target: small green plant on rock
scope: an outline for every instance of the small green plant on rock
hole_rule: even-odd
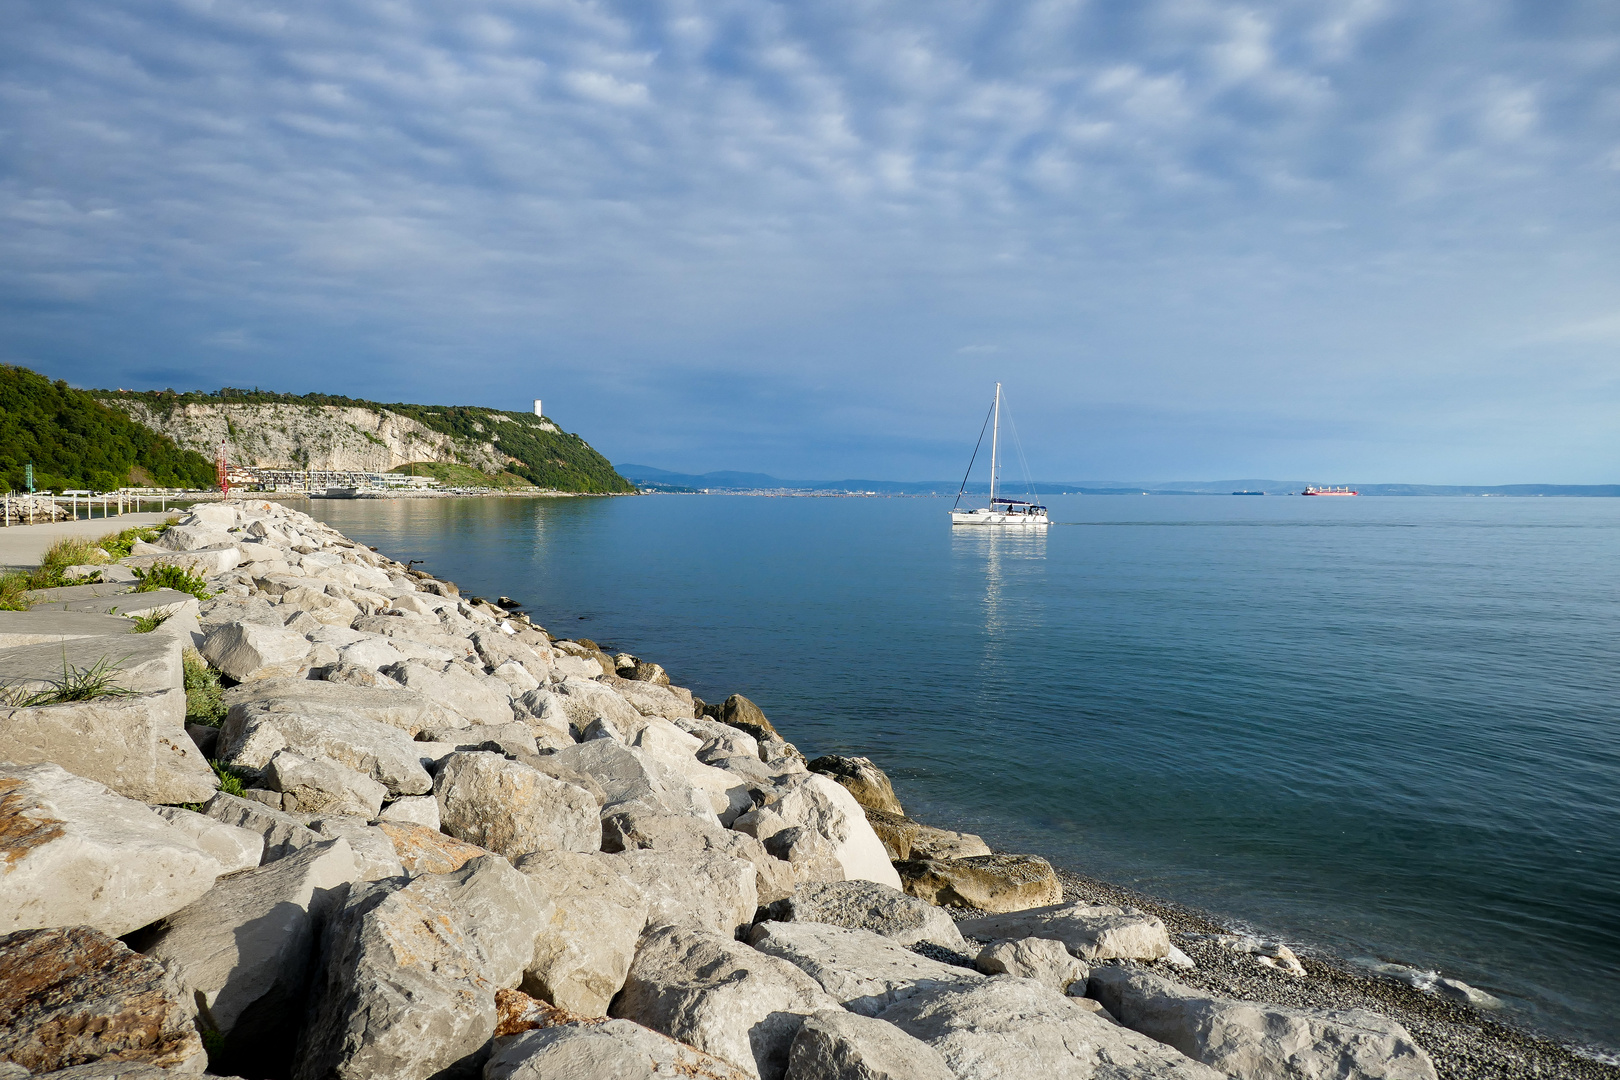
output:
[[[136,527],[103,537],[98,542],[99,548],[107,553],[114,561],[130,556],[136,539],[147,543],[153,543],[164,530],[164,527]]]
[[[146,592],[168,589],[191,594],[201,601],[207,601],[212,595],[204,579],[174,564],[158,564],[148,569],[132,568],[137,580],[134,592]]]
[[[237,775],[220,759],[210,759],[209,763],[220,782],[219,790],[226,794],[238,797],[243,797],[245,793],[245,787],[241,778]]]
[[[219,672],[211,668],[196,650],[187,648],[182,654],[183,682],[186,693],[186,722],[214,727],[220,727],[227,712],[223,700],[223,689]]]
[[[160,609],[147,614],[132,617],[136,633],[149,633],[156,630],[173,616],[174,611],[165,609]]]
[[[28,690],[14,686],[0,686],[0,707],[25,708],[90,700],[99,698],[129,696],[136,691],[117,685],[115,681],[123,662],[104,657],[88,668],[80,668],[67,661],[64,653],[62,675],[49,681],[46,689]]]

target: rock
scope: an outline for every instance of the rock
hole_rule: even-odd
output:
[[[264,773],[264,781],[270,789],[292,797],[291,807],[284,799],[283,807],[309,813],[321,812],[357,815],[369,819],[377,816],[388,791],[383,785],[356,771],[326,760],[314,760],[283,749],[272,757]]]
[[[806,1015],[838,1006],[812,979],[789,962],[757,952],[727,937],[671,927],[659,927],[644,935],[623,990],[612,1005],[613,1016],[635,1021],[735,1065],[761,1080],[778,1080],[784,1075],[790,1046]]]
[[[383,672],[408,689],[420,693],[457,713],[470,723],[483,724],[504,724],[514,719],[508,692],[498,692],[468,671],[453,664],[442,670],[437,670],[418,660],[411,660],[389,667]]]
[[[790,1048],[786,1080],[955,1080],[944,1061],[933,1048],[884,1021],[839,1010],[814,1013],[804,1021]]]
[[[693,715],[692,705],[668,689],[667,685],[610,676],[605,676],[601,681],[603,685],[609,686],[621,697],[644,716],[658,716],[672,720],[690,720]]]
[[[577,731],[582,732],[596,719],[606,719],[623,731],[634,730],[639,724],[641,713],[615,691],[592,678],[570,675],[551,687],[552,692],[568,717],[571,725]]]
[[[512,858],[537,850],[553,848],[593,853],[601,848],[602,831],[596,803],[587,791],[497,754],[484,752],[455,752],[443,762],[433,788],[439,802],[442,827],[447,834]]]
[[[299,1044],[294,1080],[412,1080],[475,1074],[495,1025],[494,991],[515,986],[533,955],[534,939],[552,913],[527,880],[498,855],[475,859],[453,873],[356,885],[324,936],[325,969],[317,982],[308,1025]]]
[[[1231,1077],[1247,1080],[1331,1077],[1341,1080],[1434,1080],[1436,1072],[1432,1061],[1400,1024],[1364,1009],[1299,1009],[1237,1001],[1190,988],[1145,971],[1113,966],[1093,970],[1087,991],[1124,1026],[1159,1040]]]
[[[692,852],[673,859],[668,853],[656,850],[633,850],[601,857],[641,889],[649,903],[647,926],[668,925],[694,929],[729,938],[748,930],[758,909],[757,874],[751,863],[714,851]]]
[[[868,758],[826,755],[806,763],[809,771],[827,776],[847,788],[861,807],[900,815],[904,812],[887,775]]]
[[[459,869],[472,859],[491,854],[485,849],[455,839],[426,826],[384,819],[378,822],[377,828],[391,840],[404,873],[415,876],[426,873],[443,874]]]
[[[603,814],[634,804],[657,813],[695,816],[719,824],[712,803],[706,792],[654,757],[610,739],[597,739],[560,750],[548,756],[553,764],[591,776],[604,793]]]
[[[964,935],[981,940],[998,941],[1038,937],[1061,941],[1072,955],[1087,961],[1110,959],[1156,960],[1167,956],[1171,947],[1166,927],[1157,917],[1115,906],[1073,902],[1006,914],[988,916],[961,922],[957,925]]]
[[[433,780],[422,767],[419,751],[410,734],[399,728],[353,715],[268,711],[232,706],[221,731],[225,763],[256,778],[279,750],[290,750],[306,758],[325,758],[365,775],[384,786],[392,796],[422,794],[432,790]]]
[[[1502,1007],[1502,1001],[1489,993],[1457,979],[1445,977],[1441,977],[1436,980],[1435,991],[1442,996],[1465,1003],[1480,1009],[1497,1009]]]
[[[743,731],[760,741],[767,739],[780,739],[779,735],[759,707],[743,695],[733,694],[719,706],[714,708],[713,717],[720,722]]]
[[[311,643],[303,636],[292,631],[250,622],[226,624],[210,632],[203,642],[200,651],[210,664],[232,679],[241,682],[267,678],[296,676],[308,670],[307,660],[312,649]]]
[[[463,723],[462,718],[428,697],[407,690],[390,680],[382,687],[345,685],[328,681],[301,679],[274,679],[258,681],[234,688],[226,692],[225,703],[241,724],[260,713],[294,713],[309,719],[361,719],[400,729],[413,737],[423,730],[453,726]]]
[[[1304,977],[1306,971],[1292,950],[1282,942],[1263,940],[1251,935],[1227,934],[1196,935],[1201,940],[1206,940],[1228,951],[1243,955],[1250,955],[1261,965],[1298,977]]]
[[[575,741],[567,715],[557,696],[544,689],[539,689],[514,697],[512,702],[513,712],[519,721],[527,724],[532,735],[540,747],[551,749],[560,749],[574,745]]]
[[[529,853],[518,860],[515,867],[535,884],[538,893],[553,905],[553,917],[536,939],[534,954],[525,971],[522,988],[573,1014],[589,1017],[605,1016],[609,1002],[622,986],[647,919],[648,901],[641,889],[604,857],[559,850]]]
[[[0,711],[0,760],[19,765],[54,763],[79,776],[104,784],[119,794],[142,802],[177,803],[205,801],[218,786],[217,777],[185,730],[185,693],[180,688],[160,691]]]
[[[670,1077],[686,1077],[695,1080],[742,1080],[751,1075],[707,1054],[625,1019],[593,1023],[564,1023],[528,1031],[499,1043],[483,1073],[484,1080],[663,1080]]]
[[[502,753],[514,756],[536,754],[537,750],[536,740],[528,724],[520,720],[498,725],[475,725],[467,727],[425,729],[417,735],[417,740],[448,743],[463,749],[474,750],[493,744],[500,746]]]
[[[220,863],[186,834],[142,804],[111,793],[105,786],[75,776],[52,764],[0,766],[0,932],[87,924],[108,935],[119,936],[186,906],[209,889],[221,871]]]
[[[813,922],[874,932],[902,946],[928,942],[956,952],[968,952],[968,947],[952,919],[943,911],[898,890],[869,881],[844,881],[840,882],[809,882],[798,886],[790,897],[771,904],[770,919],[786,922]]]
[[[226,825],[235,827],[257,835],[261,838],[263,850],[262,863],[268,863],[321,840],[320,836],[307,827],[305,822],[288,814],[252,801],[221,792],[216,794],[203,807],[202,814]]]
[[[308,970],[321,919],[340,902],[355,873],[354,857],[346,841],[342,838],[311,845],[269,865],[223,880],[205,896],[137,935],[139,950],[163,964],[185,987],[204,996],[210,1018],[224,1037],[227,1057],[261,1069],[276,1059],[284,1070],[303,1015]]]
[[[850,880],[865,879],[900,889],[901,881],[883,848],[851,794],[843,787],[823,776],[809,773],[786,778],[760,807],[739,817],[732,827],[759,838],[770,849],[769,839],[791,827],[802,827],[826,840],[845,877]]]
[[[963,986],[945,987],[910,997],[885,1010],[881,1017],[936,1049],[958,1080],[1059,1077],[1065,1080],[1221,1080],[1221,1074],[1150,1038],[1118,1026],[1032,980],[1002,976]]]
[[[207,1062],[203,1045],[194,1025],[195,1009],[186,991],[155,961],[137,954],[110,936],[87,925],[25,930],[0,936],[0,1061],[9,1061],[35,1073],[47,1073],[109,1058],[172,1069],[179,1074],[202,1072]]]
[[[899,1000],[940,986],[980,982],[986,977],[977,972],[928,958],[872,932],[816,923],[763,922],[755,926],[748,940],[757,951],[789,961],[814,979],[847,1010],[869,1016],[877,1015]]]
[[[970,907],[992,912],[1011,912],[1050,906],[1062,902],[1062,889],[1049,863],[1036,855],[991,855],[951,860],[915,859],[896,864],[895,868],[903,882],[905,891],[930,903],[942,906]]]
[[[985,974],[1005,974],[1034,980],[1060,993],[1066,993],[1076,982],[1084,987],[1090,971],[1086,964],[1072,956],[1061,941],[1032,937],[1013,941],[995,942],[979,952],[974,965]]]
[[[801,773],[807,771],[807,764],[804,755],[793,745],[778,737],[774,738],[767,737],[759,740],[760,756],[763,763],[774,773]]]
[[[217,742],[219,731],[218,727],[188,722],[185,725],[185,731],[199,751],[206,758],[217,757]]]
[[[228,572],[238,566],[242,560],[242,554],[234,544],[229,544],[198,549],[182,553],[165,551],[160,554],[136,554],[119,560],[119,564],[130,569],[150,570],[162,566],[173,566],[200,577],[209,578]]]
[[[352,815],[327,815],[309,818],[309,828],[324,840],[341,837],[347,841],[353,854],[356,881],[373,881],[399,877],[405,874],[403,864],[388,834],[380,828]]]
[[[761,906],[790,896],[795,886],[792,866],[770,855],[759,841],[750,836],[720,827],[698,818],[653,813],[637,805],[612,813],[603,818],[602,850],[611,853],[641,849],[654,849],[670,853],[688,853],[714,851],[750,862],[755,867],[757,900]]]
[[[421,825],[436,831],[440,829],[441,821],[438,803],[436,795],[403,797],[395,800],[384,807],[378,815],[380,821]]]
[[[667,688],[672,684],[667,673],[659,664],[637,661],[624,676],[626,679],[654,684]]]
[[[150,808],[198,847],[212,856],[220,863],[220,874],[229,874],[259,866],[262,860],[264,845],[264,837],[253,831],[229,825],[200,813],[174,806],[158,806]]]

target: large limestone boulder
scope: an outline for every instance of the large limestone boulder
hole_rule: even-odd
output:
[[[87,925],[111,936],[119,936],[186,906],[211,888],[222,865],[187,835],[142,804],[115,794],[100,784],[73,775],[56,765],[0,765],[0,932],[49,927]]]
[[[196,1010],[187,991],[156,961],[140,955],[107,934],[87,926],[25,930],[0,936],[0,1063],[11,1062],[38,1075],[108,1059],[171,1069],[178,1074],[200,1074],[206,1066],[206,1055],[194,1022]]]
[[[480,847],[457,840],[442,833],[438,829],[406,822],[393,821],[386,819],[378,820],[377,827],[392,843],[404,873],[414,877],[423,873],[443,874],[459,869],[471,860],[491,853]]]
[[[269,789],[291,797],[291,807],[299,812],[346,814],[358,815],[370,819],[378,815],[389,790],[368,776],[330,761],[306,758],[287,749],[274,754],[264,772],[264,782]],[[288,800],[284,798],[283,805],[288,807]]]
[[[631,1021],[614,1019],[603,1023],[563,1023],[527,1031],[499,1042],[483,1073],[483,1080],[664,1080],[675,1076],[699,1080],[743,1080],[752,1075],[714,1057]]]
[[[605,1016],[609,1002],[622,986],[647,919],[648,901],[641,889],[604,857],[560,850],[547,850],[531,853],[517,860],[516,868],[531,880],[539,894],[553,905],[553,917],[536,939],[534,955],[524,971],[523,989],[570,1013],[587,1017]]]
[[[586,853],[600,850],[602,833],[597,804],[588,791],[491,752],[455,752],[443,761],[433,788],[440,807],[441,827],[449,835],[512,858],[542,849],[557,848]]]
[[[657,716],[675,720],[693,719],[692,702],[683,699],[671,691],[666,684],[661,685],[653,681],[627,679],[614,676],[604,676],[600,681],[611,688],[634,708],[644,716]]]
[[[969,907],[992,912],[1009,912],[1051,906],[1062,901],[1062,889],[1050,864],[1040,857],[1031,855],[992,854],[950,860],[912,859],[895,865],[906,892],[932,904],[956,907]]]
[[[603,814],[634,804],[658,813],[691,815],[719,824],[708,793],[656,758],[606,737],[568,747],[548,756],[554,764],[591,776],[604,792]]]
[[[422,765],[419,748],[408,733],[400,728],[352,715],[266,711],[232,707],[221,730],[220,743],[226,763],[257,778],[279,751],[290,750],[306,758],[330,760],[363,774],[385,787],[390,795],[420,795],[432,790],[433,781]]]
[[[942,910],[888,886],[864,881],[810,882],[798,885],[790,897],[771,904],[770,919],[786,922],[811,922],[874,932],[904,947],[925,941],[958,952],[966,952],[968,947],[954,921]]]
[[[899,814],[863,807],[869,823],[882,841],[891,860],[927,859],[946,860],[993,854],[981,837],[924,825]]]
[[[1193,989],[1149,972],[1121,966],[1108,966],[1094,970],[1087,990],[1123,1025],[1169,1045],[1237,1080],[1272,1080],[1276,1078],[1355,1080],[1435,1080],[1436,1070],[1432,1060],[1400,1023],[1363,1009],[1301,1009],[1239,1001]]]
[[[383,829],[357,816],[340,814],[311,816],[308,820],[310,829],[324,840],[342,837],[347,841],[354,856],[356,881],[376,881],[404,876],[405,870],[391,838]]]
[[[439,669],[417,660],[410,660],[387,668],[383,671],[406,688],[426,696],[465,718],[468,723],[485,724],[502,724],[514,719],[509,690],[495,688],[465,668],[453,663]]]
[[[799,828],[822,838],[830,845],[832,855],[848,880],[870,880],[899,890],[902,882],[851,793],[825,776],[807,773],[785,777],[761,807],[740,816],[733,827],[765,842],[768,850],[771,838],[791,828]]]
[[[220,874],[230,874],[261,865],[264,849],[264,837],[257,832],[229,825],[203,814],[178,806],[154,806],[153,810],[195,845],[214,857],[220,864]]]
[[[495,1026],[495,990],[516,987],[533,955],[535,937],[550,919],[550,908],[525,877],[499,856],[486,856],[448,874],[356,885],[324,937],[326,964],[313,995],[312,1019],[299,1044],[294,1080],[424,1080],[433,1076],[474,1075]]]
[[[261,1068],[274,1059],[286,1064],[303,1015],[308,970],[318,931],[318,921],[341,900],[345,886],[355,879],[354,859],[346,841],[341,838],[313,845],[261,868],[222,880],[211,892],[137,936],[140,951],[165,965],[188,989],[202,995],[230,1057]]]
[[[789,962],[762,954],[729,938],[697,931],[665,927],[650,930],[644,937],[621,994],[612,1005],[613,1016],[638,1022],[722,1059],[762,1080],[780,1080],[785,1071],[789,1049],[806,1015],[838,1006],[811,978]]]
[[[982,949],[975,959],[975,967],[988,974],[1004,974],[1036,981],[1060,993],[1066,993],[1078,982],[1083,992],[1090,970],[1087,965],[1070,954],[1064,944],[1055,939],[1033,938],[996,942]]]
[[[996,941],[1037,937],[1061,941],[1072,955],[1087,961],[1110,959],[1157,960],[1169,955],[1171,947],[1166,927],[1157,917],[1115,906],[1075,902],[967,920],[957,924],[964,935],[981,940]]]
[[[702,931],[730,938],[744,931],[752,924],[758,905],[756,870],[751,863],[712,850],[672,855],[652,848],[602,856],[612,867],[639,887],[649,902],[647,926],[669,925]]]
[[[712,708],[712,715],[717,721],[740,730],[762,742],[768,739],[780,739],[779,735],[759,707],[743,695],[733,694],[720,705]]]
[[[226,543],[182,552],[163,551],[152,554],[135,553],[118,561],[119,565],[131,569],[150,570],[164,566],[173,566],[200,577],[209,578],[226,573],[242,563],[243,555],[236,544]]]
[[[826,755],[807,762],[809,771],[827,776],[846,788],[862,807],[899,815],[905,813],[887,775],[867,757]]]
[[[322,838],[307,826],[307,821],[257,802],[221,792],[216,794],[203,806],[202,814],[224,825],[243,830],[260,837],[263,864],[272,862],[306,846],[320,842]]]
[[[291,630],[250,622],[224,624],[208,634],[199,650],[210,664],[232,679],[241,683],[266,678],[298,676],[308,671],[313,644],[302,635]]]
[[[813,923],[763,922],[754,927],[748,940],[758,951],[787,960],[809,975],[848,1010],[865,1015],[877,1015],[896,1002],[917,993],[947,985],[975,983],[986,978],[979,972],[930,959],[873,932]]]
[[[885,1021],[842,1011],[823,1011],[806,1018],[790,1049],[786,1080],[954,1080],[953,1075],[936,1050]]]
[[[642,714],[614,690],[591,677],[569,675],[550,689],[560,703],[575,730],[582,732],[598,719],[606,720],[621,730],[632,730],[637,726]]]
[[[379,820],[421,825],[437,831],[441,825],[441,819],[437,799],[434,795],[404,797],[394,800],[386,805],[378,815]]]
[[[602,820],[602,850],[610,853],[637,849],[654,849],[670,853],[690,853],[714,851],[750,862],[755,867],[757,900],[763,906],[790,896],[796,885],[791,864],[769,854],[761,843],[752,837],[694,817],[657,814],[637,806],[607,814]]]
[[[704,791],[721,824],[728,826],[753,805],[748,786],[733,774],[700,762],[695,755],[702,745],[702,740],[661,716],[639,717],[634,724],[622,727],[602,717],[592,721],[582,733],[582,739],[610,738],[666,765],[692,785]]]
[[[54,763],[79,776],[98,782],[127,797],[149,803],[180,803],[205,801],[218,787],[218,779],[185,730],[185,692],[179,688],[159,691],[0,711],[0,760],[19,765]]]
[[[262,713],[295,713],[311,719],[352,717],[379,723],[401,729],[414,738],[422,730],[463,725],[463,719],[429,697],[406,690],[390,680],[380,687],[357,686],[312,679],[267,679],[232,688],[225,695],[225,705],[244,722],[252,715]]]
[[[1004,1080],[1009,1077],[1058,1078],[1065,1080],[1221,1080],[1221,1074],[1150,1038],[1118,1026],[1034,981],[1003,976],[964,986],[946,987],[909,997],[886,1010],[880,1017],[928,1044],[941,1055],[957,1080]]]

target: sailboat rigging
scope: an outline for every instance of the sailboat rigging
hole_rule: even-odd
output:
[[[1016,500],[998,496],[997,491],[1000,462],[999,426],[1002,392],[998,381],[987,425],[992,432],[989,503],[987,507],[968,510],[960,508],[967,481],[982,443],[983,427],[951,514],[952,525],[975,525],[1029,527],[1044,527],[1050,524],[1046,507],[1031,501]]]

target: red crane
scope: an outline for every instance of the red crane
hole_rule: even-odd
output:
[[[216,460],[216,474],[219,487],[223,495],[228,497],[230,488],[229,471],[226,448],[226,439],[221,440]]]

